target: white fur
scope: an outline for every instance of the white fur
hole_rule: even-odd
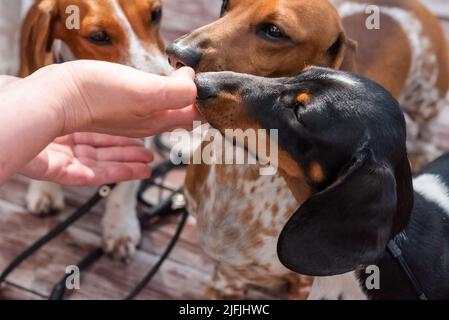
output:
[[[123,258],[127,258],[133,255],[136,247],[141,237],[141,233],[136,211],[136,193],[138,188],[139,182],[134,181],[119,184],[113,192],[107,202],[106,207],[105,215],[102,222],[103,227],[104,249],[108,252],[112,252],[119,257]],[[109,0],[116,16],[128,36],[129,45],[128,52],[129,60],[122,62],[142,71],[158,74],[170,74],[172,70],[167,60],[155,45],[151,48],[146,48],[136,34],[133,29],[118,1],[119,0]]]
[[[204,251],[218,261],[224,261],[228,264],[241,267],[256,262],[260,265],[270,265],[270,271],[271,275],[288,274],[288,270],[282,266],[276,254],[276,247],[277,241],[272,236],[263,236],[263,247],[248,249],[249,255],[243,256],[239,244],[248,242],[246,229],[251,226],[241,225],[236,217],[249,206],[253,207],[254,217],[250,224],[260,221],[263,227],[269,229],[276,229],[280,233],[285,223],[287,214],[292,214],[299,205],[291,193],[284,180],[281,176],[260,176],[255,180],[249,180],[241,179],[224,184],[217,184],[217,166],[212,165],[203,188],[209,190],[210,196],[200,200],[193,197],[186,188],[185,193],[189,212],[196,216],[200,224],[208,227],[199,232],[199,239]],[[250,165],[236,165],[228,166],[220,165],[221,170],[226,170],[226,174],[239,176],[243,176],[247,172],[253,170],[258,171],[258,167]],[[226,243],[220,240],[226,229],[232,225],[242,230],[241,236]],[[236,148],[233,144],[225,140],[223,145],[212,142],[214,153],[217,157],[221,157],[221,153],[226,151],[220,148]],[[279,212],[274,216],[270,213],[271,207],[275,203],[279,206]],[[236,190],[242,190],[237,198]],[[246,201],[236,201],[240,198],[246,199]],[[227,207],[228,203],[232,203],[231,207]],[[256,190],[251,195],[251,189]],[[280,193],[276,193],[279,188]],[[223,215],[223,210],[227,211]]]
[[[449,101],[447,97],[441,97],[437,85],[439,71],[437,57],[431,46],[431,41],[428,36],[424,33],[421,21],[411,12],[401,8],[391,6],[378,6],[381,14],[389,17],[397,23],[407,36],[411,51],[411,65],[406,82],[404,91],[399,99],[400,104],[405,113],[413,115],[413,117],[406,117],[407,121],[407,147],[411,155],[418,155],[421,161],[428,162],[442,154],[441,148],[433,131],[434,123],[428,119],[436,109],[438,113]],[[337,8],[341,17],[345,17],[357,14],[366,14],[365,11],[369,4],[356,3],[349,1],[333,1]],[[380,26],[382,29],[382,17],[381,15]]]
[[[76,58],[69,46],[63,41],[59,39],[55,39],[52,46],[52,50],[54,58],[55,63],[59,63],[72,61],[76,60]]]
[[[423,174],[413,180],[413,186],[415,191],[419,193],[427,200],[435,203],[443,209],[444,209],[449,216],[449,190],[447,186],[443,183],[441,179],[438,175],[430,174]]]
[[[134,31],[123,10],[117,0],[109,0],[109,2],[113,8],[115,13],[123,28],[128,35],[129,43],[129,61],[123,62],[135,68],[146,72],[158,74],[164,74],[169,75],[172,71],[172,69],[168,62],[167,58],[162,55],[156,47],[146,49]]]
[[[432,51],[430,39],[423,33],[423,26],[417,17],[412,13],[401,8],[383,6],[379,6],[380,13],[388,16],[397,22],[407,36],[410,44],[412,57],[411,58],[412,63],[407,80],[406,89],[400,100],[401,104],[406,111],[410,111],[409,108],[416,108],[418,99],[425,98],[422,109],[423,117],[427,117],[432,104],[439,100],[439,96],[436,84],[438,77],[437,59],[435,52]],[[356,14],[365,13],[367,4],[346,2],[337,7],[340,15],[344,17]]]
[[[104,248],[106,252],[110,252],[120,258],[129,258],[134,254],[136,246],[140,240],[141,236],[141,232],[136,210],[136,195],[139,184],[140,183],[136,181],[120,183],[112,193],[107,202],[105,214],[102,221]],[[123,10],[117,0],[109,0],[122,27],[128,36],[129,45],[128,52],[129,60],[121,62],[142,71],[158,74],[170,74],[172,69],[167,60],[156,46],[149,48],[145,47],[134,31]]]
[[[105,214],[102,221],[103,231],[103,242],[105,251],[119,258],[128,258],[132,256],[141,237],[141,233],[136,211],[136,193],[139,185],[138,181],[119,183],[107,200]],[[128,60],[119,62],[147,72],[161,74],[169,74],[172,70],[166,59],[156,46],[146,49],[136,34],[117,0],[108,0],[113,8],[116,16],[127,35],[129,43]],[[63,210],[64,202],[62,187],[52,184],[32,181],[27,197],[27,206],[30,211],[37,214],[47,214],[53,209]],[[76,60],[75,56],[68,46],[62,40],[55,40],[52,48],[57,62]]]
[[[360,282],[356,276],[355,272],[350,272],[345,274],[336,276],[324,277],[317,277],[315,278],[312,286],[310,295],[308,299],[311,300],[337,300],[341,299],[346,300],[367,300],[367,295],[363,291],[360,285]]]
[[[30,184],[26,197],[26,202],[28,211],[33,214],[40,215],[50,214],[53,209],[60,210],[64,209],[64,194],[61,186],[53,183],[47,182],[36,181],[32,180]]]
[[[139,182],[137,181],[119,183],[108,199],[106,206],[106,210],[102,221],[103,231],[104,250],[109,253],[113,253],[116,257],[123,258],[129,258],[135,253],[135,249],[141,238],[141,231],[137,216],[136,207],[137,203],[136,198]]]

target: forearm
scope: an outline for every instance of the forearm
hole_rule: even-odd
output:
[[[93,132],[125,136],[133,138],[149,136],[176,128],[191,127],[198,114],[193,105],[197,92],[193,79],[194,71],[186,68],[179,70],[170,77],[164,77],[153,75],[125,66],[95,61],[75,61],[63,64],[44,67],[26,79],[2,78],[0,86],[0,184],[35,157],[57,137],[77,132]]]
[[[57,92],[50,90],[56,87],[57,80],[51,71],[45,70],[25,79],[3,78],[3,86],[0,86],[0,110],[1,114],[0,121],[0,184],[30,161],[60,134],[63,126],[59,109],[60,100],[57,96]]]

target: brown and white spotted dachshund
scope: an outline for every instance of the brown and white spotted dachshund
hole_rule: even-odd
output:
[[[299,273],[316,276],[309,299],[449,299],[449,169],[449,153],[433,162],[412,180],[410,165],[407,157],[405,119],[396,100],[383,88],[367,78],[330,69],[313,67],[296,77],[271,79],[226,72],[200,74],[197,78],[199,93],[198,106],[209,122],[220,131],[244,127],[256,129],[277,130],[279,139],[276,146],[280,149],[279,170],[291,189],[300,205],[281,233],[278,244],[278,253],[281,261],[289,268]],[[376,289],[367,285],[367,266],[377,266],[379,285]],[[414,286],[394,255],[401,252],[416,281]],[[250,149],[255,147],[247,143],[245,147]]]
[[[417,0],[338,1],[336,9],[328,0],[294,0],[286,1],[264,0],[232,0],[223,2],[222,17],[215,22],[194,31],[175,42],[167,50],[173,66],[189,65],[200,71],[218,71],[227,70],[269,77],[298,75],[308,64],[358,72],[380,83],[400,101],[408,122],[411,157],[416,168],[440,153],[433,146],[430,127],[432,120],[444,103],[449,84],[449,71],[447,46],[439,21]],[[206,252],[219,262],[209,291],[212,297],[242,297],[247,283],[268,286],[285,281],[297,284],[298,279],[282,266],[276,254],[276,240],[286,222],[296,210],[298,203],[281,177],[260,176],[258,167],[239,165],[203,165],[189,165],[185,189],[189,210],[196,215],[201,242]],[[380,11],[380,29],[366,29],[366,10],[368,4],[376,4]]]
[[[162,14],[162,5],[160,0],[36,0],[23,21],[21,36],[20,75],[25,76],[48,64],[80,59],[101,60],[128,65],[147,72],[162,74],[169,74],[172,70],[165,57],[165,47],[160,35],[160,26]],[[141,234],[137,217],[135,196],[139,182],[125,182],[118,185],[107,201],[106,210],[102,223],[105,250],[118,258],[126,259],[133,255]],[[46,182],[32,181],[27,196],[28,210],[34,214],[45,215],[64,207],[64,198],[62,188],[58,185]],[[66,23],[74,21],[70,16],[74,9],[78,7],[80,15],[80,28],[67,28]]]

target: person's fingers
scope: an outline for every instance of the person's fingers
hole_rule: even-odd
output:
[[[134,162],[151,163],[154,159],[153,153],[145,148],[137,147],[128,147],[124,148],[120,147],[111,147],[107,148],[101,148],[97,149],[96,159],[99,161],[106,161],[129,162]]]
[[[194,82],[194,73],[192,69],[188,68],[184,68],[177,71],[169,77],[164,77],[160,78],[159,83],[151,88],[150,88],[148,83],[146,89],[139,91],[147,96],[145,102],[149,113],[162,110],[179,109],[194,104],[197,96],[197,88]]]
[[[125,163],[105,161],[100,163],[90,159],[80,159],[80,161],[74,163],[67,168],[60,180],[61,184],[73,186],[81,186],[98,185],[132,180],[147,179],[151,174],[151,169],[148,165],[141,163]]]
[[[89,145],[78,145],[74,147],[75,156],[79,158],[88,158],[100,161],[132,162],[137,162],[148,163],[152,162],[154,158],[152,152],[142,147],[133,146],[123,147],[115,147],[95,148]]]
[[[114,133],[135,137],[148,137],[165,132],[169,132],[178,129],[192,130],[193,128],[194,121],[200,121],[205,123],[194,106],[190,106],[185,108],[177,110],[160,111],[154,114],[150,117],[146,119],[142,119],[137,122],[137,120],[132,128],[126,127],[114,127]],[[105,132],[109,132],[110,128],[104,127],[100,129]]]
[[[80,144],[89,145],[97,147],[134,146],[143,146],[143,142],[135,139],[133,139],[105,134],[89,133],[76,133],[72,135],[74,144]]]
[[[170,76],[171,77],[188,78],[194,80],[195,78],[195,72],[192,68],[188,67],[183,67],[173,72]]]
[[[169,110],[160,112],[156,114],[153,119],[157,129],[163,132],[166,132],[178,128],[192,128],[194,121],[198,120],[199,116],[197,110],[194,106],[190,106],[185,108],[176,110]]]
[[[147,179],[151,174],[151,170],[150,166],[140,163],[123,163],[105,162],[101,162],[94,172],[94,177],[91,181],[90,184],[96,185],[100,184],[121,182],[125,181]]]

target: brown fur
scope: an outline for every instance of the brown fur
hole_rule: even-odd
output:
[[[123,64],[148,72],[163,74],[168,74],[172,70],[165,59],[164,44],[160,35],[160,18],[153,19],[153,14],[161,11],[161,0],[36,0],[24,20],[21,31],[20,76],[24,77],[49,64],[81,59],[100,60]],[[120,259],[128,260],[133,254],[140,239],[140,230],[135,209],[135,197],[131,196],[137,191],[138,181],[119,184],[108,199],[103,220],[103,241],[105,251]],[[32,181],[27,196],[27,207],[30,212],[41,216],[63,208],[64,204],[61,187],[47,183]],[[67,7],[74,5],[80,9],[80,29],[67,29],[66,23],[70,13],[66,13]],[[111,41],[104,43],[92,41],[91,36],[99,32],[106,32]]]
[[[184,46],[201,49],[202,59],[197,67],[197,71],[219,71],[226,70],[270,77],[294,75],[310,65],[326,66],[349,71],[356,71],[380,83],[399,99],[407,89],[406,84],[412,62],[412,48],[406,33],[396,21],[387,15],[381,14],[381,30],[368,30],[364,28],[366,15],[358,14],[340,19],[335,8],[327,0],[296,0],[286,1],[264,0],[229,0],[229,11],[220,20],[196,30],[178,41]],[[305,176],[318,182],[326,177],[317,163],[310,168],[299,168],[281,149],[280,160],[287,183],[282,186],[276,185],[270,180],[262,177],[257,181],[246,181],[243,172],[248,171],[257,174],[258,166],[250,166],[192,165],[188,168],[186,191],[192,213],[197,214],[199,224],[206,228],[200,236],[207,251],[214,257],[221,257],[210,292],[226,292],[220,297],[233,296],[241,297],[246,284],[261,284],[269,287],[272,283],[286,281],[307,285],[307,281],[280,268],[273,244],[278,239],[273,229],[273,238],[265,238],[265,250],[258,250],[245,246],[238,246],[233,242],[221,243],[216,252],[210,250],[211,236],[221,231],[216,228],[213,234],[210,228],[218,217],[226,217],[230,222],[243,211],[245,224],[242,229],[262,227],[258,222],[266,220],[268,215],[273,217],[272,222],[278,233],[298,205],[285,198],[287,185],[293,188],[287,199],[292,199],[294,195],[300,204],[312,191],[305,181]],[[439,99],[443,97],[449,86],[448,55],[445,39],[437,19],[416,0],[379,0],[373,1],[355,0],[355,2],[399,7],[413,13],[423,27],[422,35],[429,38],[431,48],[436,54],[436,67],[439,71],[437,84]],[[274,43],[261,39],[254,30],[260,23],[274,23],[291,38],[290,42]],[[422,116],[423,103],[407,106],[408,111],[421,126],[428,123],[429,117]],[[271,207],[276,213],[254,208],[254,201],[263,201],[271,198]],[[216,118],[217,124],[227,127],[239,127],[233,122],[234,116]],[[236,260],[234,249],[243,257],[252,256],[252,265],[246,259]],[[272,250],[272,260],[268,262],[263,256],[267,250]],[[242,129],[252,126],[251,121],[244,121]],[[416,169],[423,160],[418,158],[414,160]],[[236,187],[242,184],[248,189],[248,193],[241,193],[245,188]],[[429,118],[434,117],[439,110],[434,109]],[[213,196],[203,197],[206,189]],[[243,270],[261,270],[249,274]],[[219,207],[225,196],[226,205]],[[288,201],[283,205],[276,205],[280,201]]]
[[[106,0],[38,0],[33,5],[25,18],[21,33],[20,76],[25,77],[38,69],[54,62],[53,54],[51,49],[54,39],[59,39],[68,45],[77,59],[101,60],[118,63],[127,64],[130,59],[127,48],[129,44],[128,36],[121,27],[111,7]],[[132,24],[134,30],[147,46],[162,53],[165,49],[163,41],[159,34],[159,29],[146,22],[150,16],[151,10],[161,6],[160,0],[142,0],[136,1],[120,0],[122,7]],[[65,23],[68,16],[66,9],[70,4],[80,7],[81,25],[79,30],[70,30],[66,28]],[[97,46],[86,39],[92,32],[105,30],[115,39],[113,47],[105,46]]]

